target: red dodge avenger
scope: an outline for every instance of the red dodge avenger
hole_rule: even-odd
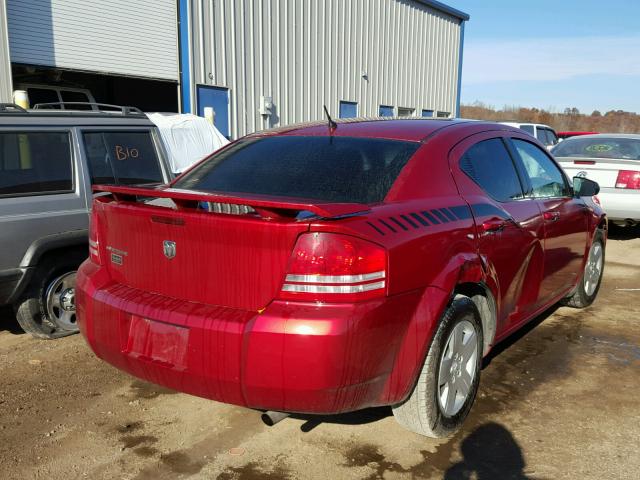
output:
[[[265,411],[274,423],[288,413],[332,414],[388,404],[403,427],[434,438],[449,435],[461,426],[477,393],[482,359],[494,345],[558,302],[580,309],[591,304],[598,293],[604,266],[607,221],[603,211],[589,199],[599,191],[596,183],[579,177],[570,181],[544,147],[523,131],[503,125],[477,121],[404,119],[317,123],[249,135],[218,151],[166,186],[99,186],[93,206],[90,233],[90,257],[78,271],[78,320],[82,334],[98,357],[134,376],[194,395]]]

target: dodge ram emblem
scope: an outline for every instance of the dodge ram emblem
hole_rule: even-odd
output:
[[[173,241],[168,240],[164,240],[163,243],[163,249],[165,257],[169,259],[173,259],[175,257],[176,253],[176,243]]]
[[[581,171],[579,172],[578,172],[576,176],[580,177],[581,178],[586,178],[587,176],[587,172],[585,171]]]

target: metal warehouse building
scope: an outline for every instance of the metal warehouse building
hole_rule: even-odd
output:
[[[322,118],[324,104],[335,117],[372,116],[455,116],[459,106],[462,51],[466,14],[433,0],[143,0],[133,2],[126,0],[0,0],[0,101],[9,101],[13,89],[31,89],[38,98],[52,94],[32,89],[48,85],[56,88],[56,95],[63,100],[87,94],[98,102],[130,104],[146,109],[205,113],[206,106],[214,109],[216,126],[226,135],[234,138],[257,130]]]

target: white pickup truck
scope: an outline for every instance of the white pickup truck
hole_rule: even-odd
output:
[[[537,139],[549,150],[559,143],[558,137],[554,129],[548,125],[531,123],[501,122],[500,123],[521,129]]]

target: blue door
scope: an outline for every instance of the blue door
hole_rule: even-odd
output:
[[[197,111],[199,116],[204,116],[204,107],[212,107],[215,113],[214,124],[219,131],[226,137],[229,138],[229,92],[227,88],[201,85],[197,85]]]

